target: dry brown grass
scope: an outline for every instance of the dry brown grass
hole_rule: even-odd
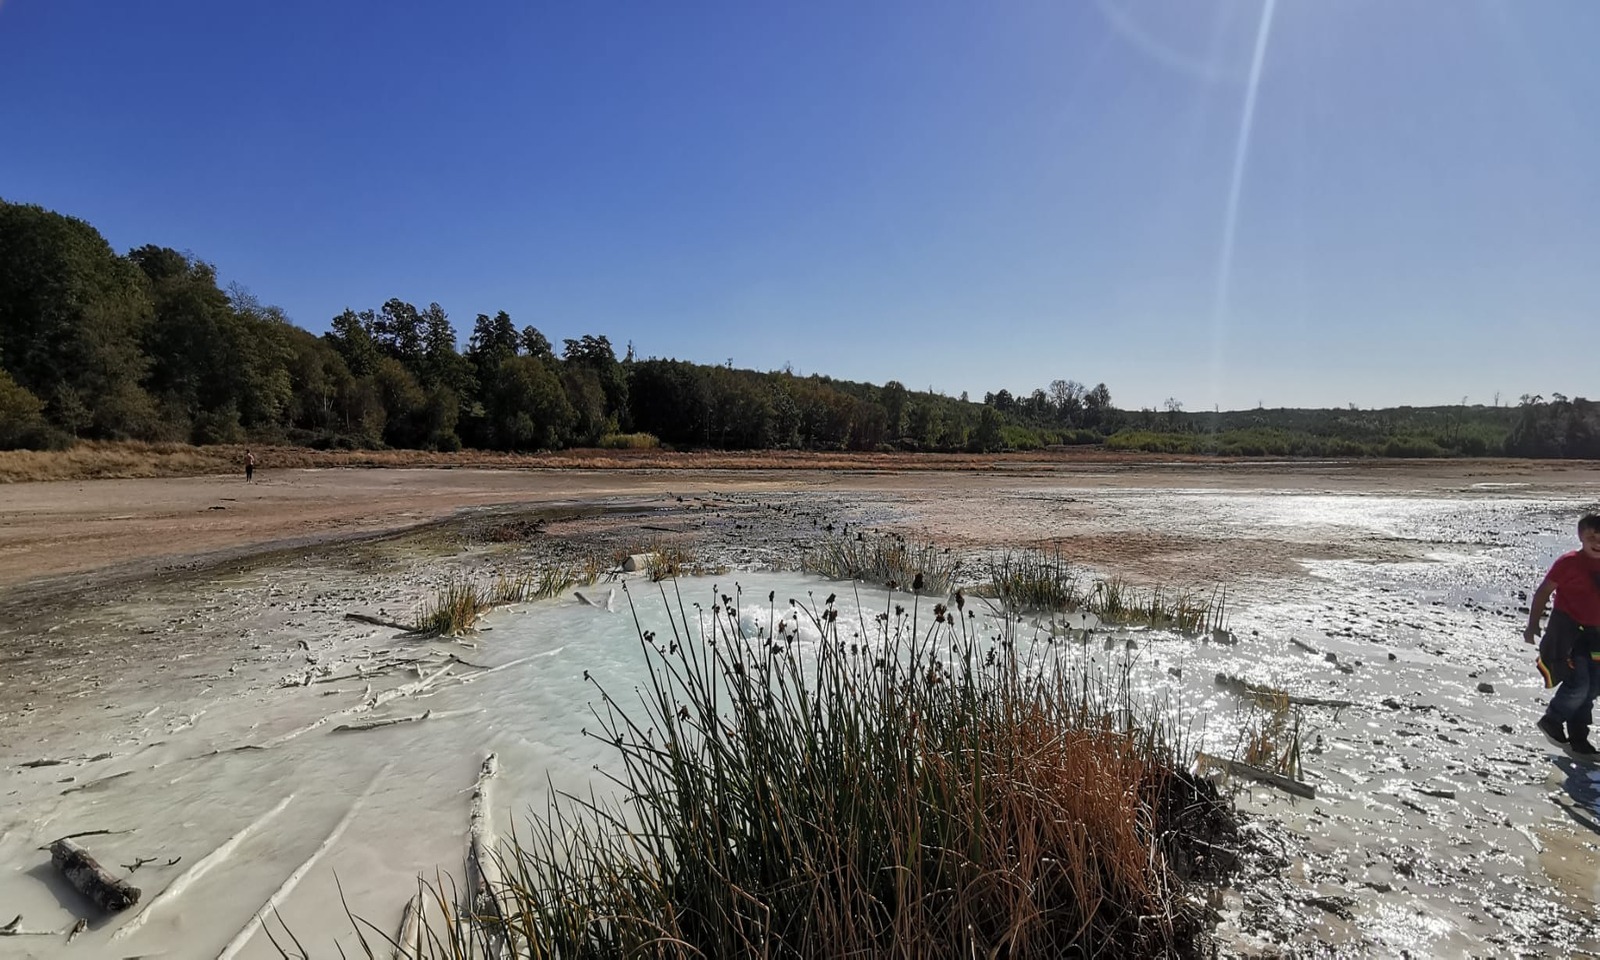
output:
[[[256,453],[258,471],[304,468],[431,468],[464,467],[512,469],[733,470],[927,470],[944,471],[1021,469],[1059,463],[1149,463],[1149,456],[1090,449],[1004,454],[938,454],[781,451],[710,451],[676,452],[650,449],[624,450],[577,449],[551,453],[521,454],[471,450],[452,453],[406,450],[326,451],[291,446],[223,445],[200,447],[178,443],[84,441],[65,451],[0,451],[0,483],[64,480],[171,477],[242,474],[245,450]],[[1219,463],[1218,458],[1194,457],[1195,462]]]

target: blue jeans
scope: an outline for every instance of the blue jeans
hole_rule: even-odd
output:
[[[1560,684],[1544,715],[1567,724],[1570,737],[1586,736],[1592,721],[1592,708],[1596,695],[1600,693],[1600,660],[1594,660],[1585,652],[1580,649],[1573,658],[1575,668],[1572,674]]]

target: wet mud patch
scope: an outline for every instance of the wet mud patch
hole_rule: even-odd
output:
[[[1600,852],[1600,793],[1595,772],[1551,751],[1531,728],[1546,699],[1519,638],[1529,588],[1570,539],[1571,521],[1593,503],[1586,494],[1536,497],[1499,488],[1428,495],[1185,489],[1120,491],[1049,487],[1035,477],[979,496],[942,491],[820,491],[656,497],[575,514],[540,516],[497,509],[395,539],[288,553],[76,592],[68,602],[14,606],[0,637],[0,761],[7,781],[0,810],[0,847],[19,858],[38,832],[99,824],[148,768],[221,747],[243,725],[281,736],[290,720],[282,698],[331,703],[361,696],[362,680],[284,688],[285,677],[431,651],[489,663],[502,623],[461,644],[413,641],[342,619],[350,610],[404,617],[439,584],[540,562],[661,542],[686,544],[733,570],[787,568],[815,538],[896,533],[957,548],[975,576],[985,555],[1025,545],[1055,544],[1083,567],[1182,588],[1229,585],[1232,644],[1137,631],[1096,656],[1132,656],[1143,693],[1180,701],[1208,749],[1228,753],[1245,708],[1217,674],[1352,706],[1302,708],[1302,778],[1317,791],[1312,801],[1231,779],[1220,786],[1248,817],[1237,841],[1240,875],[1215,903],[1226,953],[1244,955],[1485,955],[1595,952],[1593,867]],[[471,760],[451,755],[414,775],[469,780]],[[434,813],[441,862],[454,855],[451,817]],[[362,766],[336,782],[354,797],[379,770]],[[547,755],[536,729],[525,733],[530,758]],[[338,810],[318,806],[313,821],[329,827]],[[0,880],[0,900],[32,896]],[[212,775],[225,782],[237,764],[222,759]],[[231,830],[266,812],[252,807]],[[180,785],[199,775],[172,767]]]

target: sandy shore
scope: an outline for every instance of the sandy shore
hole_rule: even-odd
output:
[[[905,532],[973,557],[1017,544],[1049,544],[1094,570],[1177,587],[1230,589],[1237,645],[1140,638],[1152,693],[1173,692],[1225,733],[1237,707],[1209,678],[1224,671],[1311,696],[1352,700],[1355,708],[1307,713],[1305,775],[1319,796],[1308,803],[1253,785],[1238,797],[1278,853],[1221,901],[1226,949],[1239,955],[1562,954],[1595,940],[1584,925],[1600,900],[1600,784],[1527,733],[1544,699],[1519,643],[1519,599],[1577,514],[1600,500],[1594,465],[1502,461],[1347,464],[1006,463],[975,470],[270,470],[251,486],[231,477],[44,483],[0,486],[0,763],[9,778],[0,805],[0,856],[24,865],[0,880],[0,896],[38,925],[76,909],[45,868],[26,862],[37,842],[70,830],[129,826],[133,840],[102,842],[114,857],[206,851],[295,790],[312,824],[235,863],[239,886],[200,931],[158,916],[136,942],[185,954],[186,938],[226,938],[379,777],[440,784],[411,848],[385,854],[382,819],[407,793],[380,789],[352,828],[337,865],[370,863],[372,877],[404,876],[450,859],[458,847],[459,793],[483,744],[454,742],[449,724],[385,741],[402,764],[436,758],[403,777],[301,730],[361,691],[287,684],[285,679],[394,656],[393,633],[343,620],[347,611],[404,617],[441,582],[589,551],[613,554],[663,540],[688,544],[740,571],[784,567],[829,526]],[[266,760],[207,752],[295,735]],[[286,907],[310,929],[343,921],[315,913],[315,892]],[[506,619],[467,658],[490,661],[516,623]],[[408,656],[448,657],[459,645],[406,646]],[[518,730],[524,749],[548,750],[544,734]],[[172,879],[153,865],[140,874],[155,891]],[[307,889],[332,893],[331,874],[310,874]],[[219,811],[214,819],[166,816],[180,809]],[[377,674],[374,689],[405,679]],[[537,724],[559,723],[560,705]]]

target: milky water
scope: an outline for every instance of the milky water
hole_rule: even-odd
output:
[[[63,707],[59,727],[10,757],[0,822],[0,901],[30,929],[62,930],[95,911],[60,881],[37,846],[77,830],[131,831],[82,838],[110,867],[153,857],[130,876],[145,891],[140,910],[96,922],[70,949],[84,955],[216,956],[234,944],[240,957],[275,957],[270,939],[247,925],[276,894],[280,920],[318,950],[356,942],[341,904],[390,931],[418,876],[458,870],[465,850],[468,800],[483,756],[497,753],[501,772],[491,789],[492,817],[502,832],[544,808],[552,791],[609,792],[616,752],[593,736],[597,681],[626,707],[644,679],[640,632],[696,631],[726,594],[746,634],[770,633],[774,617],[801,626],[802,650],[816,634],[786,601],[815,608],[836,593],[842,634],[873,638],[872,617],[912,597],[789,574],[744,571],[662,587],[639,580],[493,614],[469,645],[397,641],[391,631],[349,627],[321,606],[297,604],[274,635],[272,659],[246,662],[224,646],[183,654],[182,678],[129,686],[96,727],[93,692]],[[1240,803],[1285,825],[1301,888],[1348,900],[1355,924],[1307,908],[1294,923],[1378,953],[1492,951],[1498,943],[1538,951],[1548,929],[1594,908],[1594,834],[1581,818],[1600,818],[1594,777],[1528,735],[1546,698],[1520,639],[1519,596],[1568,542],[1579,502],[1491,493],[1475,499],[1224,491],[1031,490],[1017,495],[1046,518],[1090,500],[1099,529],[1250,537],[1345,545],[1345,559],[1303,559],[1298,577],[1254,577],[1232,585],[1231,635],[1196,637],[1027,618],[1014,629],[1043,645],[1071,645],[1096,668],[1127,672],[1142,697],[1180,716],[1196,748],[1230,756],[1253,709],[1214,681],[1219,672],[1310,696],[1353,700],[1347,709],[1303,708],[1304,777],[1319,793],[1310,803],[1252,787]],[[417,659],[416,668],[370,679],[375,694],[434,676],[428,689],[361,712],[369,680],[337,678],[396,657]],[[50,957],[66,951],[62,936],[3,940],[7,955]],[[423,714],[429,719],[365,732],[333,732],[338,723]],[[1232,931],[1248,940],[1266,920],[1245,905],[1228,914]],[[281,687],[275,679],[319,666],[332,671],[309,686]],[[227,612],[228,582],[189,599]],[[901,507],[890,500],[858,508],[877,521],[892,520]],[[160,900],[162,890],[203,866],[181,898]],[[46,755],[72,762],[31,769],[16,764]],[[974,624],[987,637],[1004,628],[988,615]],[[275,587],[273,596],[310,592],[304,583]],[[933,599],[919,600],[925,624]]]

